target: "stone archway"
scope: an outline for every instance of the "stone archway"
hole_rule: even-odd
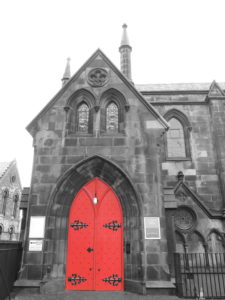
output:
[[[46,221],[45,244],[43,267],[43,274],[46,278],[47,273],[49,278],[61,279],[64,283],[65,275],[66,254],[67,246],[67,230],[70,207],[74,198],[81,187],[94,177],[98,177],[110,185],[117,195],[121,203],[124,219],[124,258],[125,290],[131,290],[138,289],[137,284],[141,286],[144,273],[141,254],[143,251],[143,242],[141,226],[142,226],[141,219],[142,213],[140,200],[130,179],[120,168],[113,163],[99,156],[94,156],[81,162],[69,170],[59,179],[53,192],[49,200],[48,209],[46,215]]]

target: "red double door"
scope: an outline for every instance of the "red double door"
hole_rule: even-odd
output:
[[[118,198],[110,186],[99,178],[94,178],[81,188],[77,195],[74,199],[70,209],[68,235],[67,263],[66,268],[66,290],[124,290],[123,241],[123,220],[122,209]]]

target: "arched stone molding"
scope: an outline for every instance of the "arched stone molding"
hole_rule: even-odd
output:
[[[124,220],[124,246],[125,280],[141,280],[141,274],[143,274],[141,253],[143,250],[143,241],[141,228],[142,226],[142,218],[141,201],[134,188],[134,186],[128,176],[117,166],[113,163],[99,156],[94,156],[79,163],[66,172],[58,181],[54,190],[50,198],[46,215],[45,250],[43,260],[43,277],[47,272],[51,268],[51,278],[65,278],[66,251],[67,249],[67,238],[68,218],[71,204],[74,198],[81,187],[94,177],[99,177],[112,187],[120,200],[123,212]]]
[[[176,230],[175,231],[175,239],[176,244],[175,246],[176,252],[183,253],[185,252],[186,241],[185,237],[180,231]],[[182,246],[182,249],[180,249],[180,246]]]
[[[100,99],[100,110],[101,114],[100,119],[100,129],[101,133],[105,133],[106,131],[106,110],[108,105],[113,102],[117,105],[118,109],[118,132],[120,133],[124,133],[125,131],[125,114],[129,109],[129,104],[127,100],[122,93],[115,89],[111,88],[111,89],[106,90],[102,95]]]
[[[221,252],[225,252],[225,240],[223,235],[218,229],[214,228],[212,229],[211,229],[207,237],[207,241],[208,247],[209,252],[217,252],[218,250],[218,252],[223,251]],[[214,248],[216,247],[213,247],[211,239],[214,234],[218,242],[219,245],[220,243],[220,248],[221,248],[220,251],[218,248],[217,251],[215,251],[214,250],[217,250],[215,249]]]
[[[93,94],[89,91],[85,89],[81,89],[77,91],[68,99],[66,106],[65,105],[64,109],[66,113],[66,135],[79,132],[78,131],[78,109],[81,104],[84,103],[88,106],[89,110],[88,130],[88,134],[93,132],[93,118],[94,110],[96,106],[96,100]]]
[[[78,105],[83,101],[86,101],[90,106],[94,107],[96,105],[96,101],[94,95],[89,91],[85,89],[79,89],[71,96],[70,97],[67,101],[66,107],[72,108],[77,106]]]
[[[167,152],[167,135],[165,135],[166,154],[166,159],[169,160],[178,160],[176,159],[182,160],[191,159],[190,137],[190,132],[192,129],[191,125],[186,115],[180,111],[176,109],[171,109],[165,113],[163,117],[168,121],[173,118],[177,119],[181,124],[183,128],[184,137],[185,147],[186,156],[184,157],[178,158],[180,157],[168,157]]]

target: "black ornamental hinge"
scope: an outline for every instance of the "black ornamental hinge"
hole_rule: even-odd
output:
[[[101,280],[108,283],[114,286],[118,286],[119,283],[122,282],[122,278],[118,277],[118,275],[116,274],[112,274],[112,275]]]
[[[116,231],[119,229],[117,228],[121,228],[121,224],[118,223],[118,221],[114,220],[108,223],[103,225],[103,227],[107,228],[111,230]]]
[[[89,225],[78,220],[76,220],[71,224],[70,225],[74,230],[78,230],[84,228],[85,228]]]
[[[68,277],[68,281],[71,282],[72,285],[76,285],[81,283],[87,280],[86,278],[76,274],[72,274],[72,276],[70,277]]]

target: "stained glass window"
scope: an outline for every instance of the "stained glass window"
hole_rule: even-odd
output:
[[[80,105],[78,109],[78,131],[81,132],[86,132],[87,134],[88,130],[89,113],[89,106],[88,108],[87,104],[84,103]]]
[[[175,118],[173,118],[168,122],[170,126],[169,132],[168,130],[167,135],[167,151],[168,157],[186,157],[185,144],[183,127],[181,123]]]
[[[113,102],[112,102],[107,106],[106,113],[106,128],[107,132],[118,132],[118,109],[117,105]]]

